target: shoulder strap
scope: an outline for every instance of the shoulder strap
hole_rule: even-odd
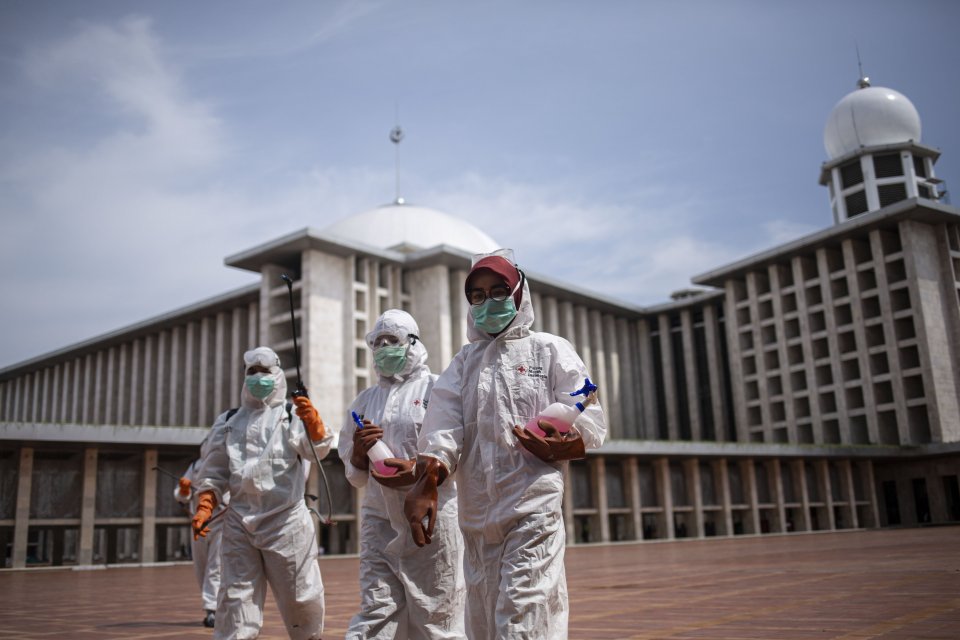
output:
[[[227,413],[225,422],[229,421],[239,410],[239,408],[231,408]]]

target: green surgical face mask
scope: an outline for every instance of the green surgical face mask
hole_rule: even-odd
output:
[[[517,314],[517,310],[512,296],[502,301],[488,299],[482,304],[469,307],[473,318],[475,327],[489,334],[494,335],[498,334],[504,330]]]
[[[377,368],[384,376],[392,376],[397,374],[402,371],[406,363],[407,345],[401,345],[395,346],[389,345],[385,345],[374,351],[374,360]]]
[[[256,398],[262,400],[268,396],[274,389],[274,379],[266,374],[255,374],[246,376],[245,383],[251,394]]]

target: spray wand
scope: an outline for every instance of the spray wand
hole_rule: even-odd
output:
[[[309,398],[307,389],[303,384],[300,369],[300,359],[297,341],[297,331],[294,312],[293,283],[292,279],[285,274],[281,274],[281,278],[287,286],[288,290],[291,323],[297,375],[296,389],[291,393],[292,397],[304,397]],[[323,524],[330,526],[337,524],[332,520],[332,498],[323,467],[314,447],[311,442],[310,448],[321,477],[327,499],[328,514],[324,519],[314,508],[310,511],[315,513]]]

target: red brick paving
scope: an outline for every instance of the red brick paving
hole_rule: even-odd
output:
[[[570,640],[816,639],[960,639],[960,527],[932,528],[847,532],[577,547],[567,549],[567,573],[571,604]],[[210,639],[211,631],[202,627],[198,590],[189,566],[170,566],[109,568],[105,570],[50,570],[0,571],[0,639],[73,638],[106,639]],[[328,597],[326,638],[341,638],[359,601],[356,557],[331,557],[320,560]],[[287,638],[278,614],[269,595],[262,638],[268,640]]]

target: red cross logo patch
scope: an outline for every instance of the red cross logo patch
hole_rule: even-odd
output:
[[[416,406],[420,406],[421,402],[420,398],[413,400],[413,404]]]
[[[524,365],[521,365],[517,367],[517,372],[521,374],[522,375],[526,373],[527,369]]]

